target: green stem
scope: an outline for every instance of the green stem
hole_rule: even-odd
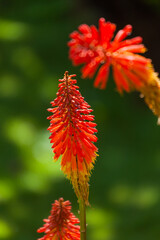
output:
[[[80,217],[80,232],[81,238],[79,239],[83,240],[86,240],[86,214],[85,203],[83,199],[79,199],[79,203]]]

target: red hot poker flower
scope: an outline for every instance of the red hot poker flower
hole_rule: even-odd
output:
[[[109,73],[109,69],[112,64],[114,78],[119,92],[125,90],[129,92],[132,89],[139,87],[145,80],[142,76],[144,74],[145,75],[148,70],[148,66],[150,65],[151,61],[135,53],[141,53],[145,52],[145,48],[143,44],[141,44],[143,38],[139,37],[136,37],[128,40],[124,40],[127,36],[131,34],[132,29],[132,25],[126,25],[123,29],[118,32],[113,40],[112,40],[116,26],[114,23],[106,22],[104,18],[100,18],[99,23],[99,31],[94,25],[90,26],[83,24],[78,27],[79,32],[75,31],[70,34],[71,40],[68,44],[70,48],[69,56],[72,61],[74,65],[84,64],[85,65],[82,69],[82,78],[92,78],[99,66],[100,67],[94,84],[96,87],[105,88]],[[140,74],[141,70],[143,74]]]
[[[132,30],[132,25],[126,25],[122,30],[118,31],[113,40],[112,40],[116,26],[114,23],[106,22],[104,18],[100,18],[99,23],[99,31],[94,25],[90,26],[84,24],[80,25],[77,31],[70,34],[71,39],[68,44],[70,48],[69,53],[69,57],[72,61],[74,65],[84,64],[84,67],[82,69],[82,78],[92,78],[97,70],[97,75],[93,86],[105,89],[109,74],[110,66],[112,66],[114,80],[118,90],[121,94],[124,90],[128,92],[132,90],[137,90],[141,92],[144,96],[146,102],[151,109],[156,115],[160,116],[159,97],[160,99],[160,82],[154,71],[154,69],[150,60],[138,54],[147,51],[142,43],[142,37],[134,37],[134,38],[125,40],[126,37],[131,34]],[[152,94],[153,87],[155,92]],[[157,93],[159,94],[157,99]],[[150,85],[152,90],[150,90]]]
[[[93,122],[94,116],[90,114],[92,110],[88,104],[84,99],[80,93],[78,89],[79,87],[75,85],[77,81],[71,78],[77,75],[68,75],[68,72],[65,72],[63,79],[60,79],[59,89],[57,93],[57,98],[51,103],[53,108],[48,109],[48,111],[54,114],[47,118],[50,120],[50,126],[48,129],[51,133],[50,137],[54,154],[54,160],[57,160],[62,154],[61,163],[61,169],[71,181],[74,188],[76,194],[78,198],[82,198],[88,205],[88,200],[89,190],[88,183],[90,175],[91,170],[95,161],[96,157],[97,147],[92,143],[97,141],[97,137],[94,135],[97,131],[95,127],[97,125]]]
[[[48,218],[43,220],[45,223],[42,227],[37,230],[38,234],[44,232],[45,234],[46,235],[39,239],[40,240],[80,240],[80,226],[75,224],[79,224],[79,219],[75,217],[75,216],[71,211],[71,205],[70,201],[66,201],[65,202],[63,198],[59,198],[61,199],[55,201],[52,205],[51,214]]]

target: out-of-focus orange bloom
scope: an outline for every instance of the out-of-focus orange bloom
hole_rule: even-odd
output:
[[[146,102],[150,108],[156,115],[160,116],[159,102],[160,94],[160,82],[154,70],[151,60],[138,54],[144,53],[146,49],[142,43],[142,37],[136,37],[129,39],[125,39],[132,31],[132,25],[127,25],[121,30],[119,30],[113,39],[115,28],[116,30],[116,25],[110,22],[106,22],[104,18],[100,18],[99,23],[99,30],[94,25],[90,26],[83,24],[79,26],[78,30],[70,34],[71,39],[68,44],[70,48],[69,53],[69,57],[72,61],[74,65],[84,64],[84,67],[82,69],[82,78],[92,78],[97,71],[97,75],[93,86],[103,89],[105,88],[109,76],[110,66],[112,66],[113,77],[117,87],[117,89],[121,94],[124,90],[128,92],[135,90],[140,91],[144,96]],[[154,93],[152,92],[154,87]]]
[[[52,205],[51,214],[48,218],[43,220],[45,223],[42,227],[37,230],[38,234],[43,232],[46,234],[41,238],[38,240],[80,240],[80,226],[75,224],[79,224],[79,219],[75,217],[75,216],[71,211],[71,205],[70,201],[66,201],[65,202],[63,198],[59,198],[61,199],[55,201]]]
[[[50,137],[54,154],[54,160],[57,160],[62,154],[61,163],[61,169],[71,181],[74,188],[76,194],[78,198],[82,198],[88,205],[88,201],[89,189],[88,184],[90,173],[96,158],[97,147],[92,143],[97,141],[95,134],[97,132],[96,128],[96,123],[93,122],[94,116],[90,114],[92,110],[88,104],[84,99],[80,93],[78,89],[79,87],[75,85],[77,81],[71,78],[77,75],[68,75],[68,72],[65,72],[63,79],[60,79],[59,89],[57,93],[57,98],[51,103],[53,108],[48,109],[48,111],[54,114],[47,118],[50,120],[50,126],[48,129],[51,133]]]
[[[145,48],[143,44],[141,44],[143,38],[139,37],[136,37],[128,40],[124,40],[127,36],[131,34],[132,29],[132,25],[126,25],[123,29],[118,32],[113,40],[112,40],[116,26],[114,23],[106,22],[104,18],[100,18],[99,23],[99,31],[94,25],[90,26],[83,24],[78,27],[79,32],[75,31],[70,34],[71,40],[68,44],[70,48],[69,56],[72,61],[74,65],[84,64],[85,65],[82,69],[82,78],[92,78],[99,66],[99,69],[94,84],[95,86],[101,88],[105,88],[109,73],[110,66],[112,65],[114,78],[118,91],[121,92],[124,90],[129,91],[138,87],[143,84],[144,81],[147,81],[143,77],[146,73],[151,62],[151,60],[134,53],[141,53],[145,52]]]

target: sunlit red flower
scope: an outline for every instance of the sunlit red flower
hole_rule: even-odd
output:
[[[68,44],[70,48],[69,56],[75,65],[83,64],[85,65],[82,69],[82,78],[92,78],[99,67],[96,79],[94,84],[96,87],[105,88],[109,73],[110,66],[112,65],[113,71],[114,79],[116,83],[118,91],[121,92],[124,90],[129,91],[140,86],[145,80],[143,77],[143,73],[146,78],[146,73],[151,62],[151,60],[134,53],[143,53],[145,50],[141,37],[136,37],[128,40],[124,40],[127,36],[131,34],[132,29],[132,25],[126,25],[123,29],[118,32],[113,40],[112,40],[116,26],[114,23],[106,22],[104,18],[100,18],[99,23],[99,31],[94,25],[90,26],[83,24],[78,27],[79,32],[75,31],[70,34],[71,40]]]
[[[68,72],[65,71],[64,78],[59,80],[59,89],[57,93],[57,98],[51,103],[53,108],[48,109],[48,111],[54,114],[47,118],[50,120],[50,126],[48,129],[51,133],[50,137],[54,154],[54,159],[57,160],[62,154],[61,163],[61,169],[71,181],[74,188],[76,194],[78,198],[82,198],[88,204],[89,187],[88,184],[90,173],[96,158],[97,147],[92,143],[97,141],[97,137],[94,135],[97,131],[95,127],[96,123],[93,122],[94,116],[90,114],[92,110],[88,104],[84,99],[78,89],[79,87],[75,85],[77,81],[71,78],[77,75],[68,75]]]
[[[61,199],[55,201],[52,205],[51,213],[48,219],[47,219],[42,220],[46,223],[42,227],[37,230],[38,234],[43,232],[46,234],[41,238],[38,240],[80,240],[80,226],[75,224],[79,224],[79,219],[75,217],[75,216],[71,211],[71,205],[70,201],[66,201],[65,202],[63,198],[59,198]]]
[[[132,31],[132,25],[127,25],[121,30],[119,30],[113,39],[114,34],[116,27],[114,23],[106,22],[104,18],[100,18],[99,23],[99,30],[94,25],[90,26],[83,24],[79,26],[78,30],[70,34],[71,39],[68,44],[70,48],[69,53],[69,57],[72,61],[74,65],[84,64],[84,67],[82,69],[82,78],[92,78],[97,71],[97,75],[93,86],[105,89],[108,78],[111,65],[112,67],[113,77],[117,87],[117,89],[121,94],[124,90],[128,92],[132,90],[137,90],[145,94],[149,94],[147,89],[151,86],[159,85],[159,80],[156,75],[150,59],[144,57],[138,54],[144,53],[146,50],[142,42],[142,37],[136,37],[129,39],[125,39]],[[157,100],[155,99],[150,103],[150,96],[147,95],[145,99],[150,108],[155,112],[158,110],[154,110]]]

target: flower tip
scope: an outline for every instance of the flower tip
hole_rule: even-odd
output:
[[[44,232],[45,229],[46,228],[42,227],[38,229],[37,232],[37,233],[41,233]]]
[[[48,112],[52,112],[53,109],[52,108],[48,108],[47,110]]]
[[[142,48],[142,53],[144,53],[149,50],[145,47]]]
[[[81,24],[78,28],[78,29],[82,34],[86,34],[90,33],[90,27],[86,24]]]
[[[67,71],[65,71],[64,76],[65,78],[69,78],[68,77],[69,72]]]
[[[59,200],[57,201],[62,202],[65,200],[62,198],[63,197],[59,198]]]
[[[129,25],[126,25],[124,29],[127,33],[129,35],[132,31],[132,25],[128,24]]]
[[[144,98],[144,94],[140,93],[140,98]]]
[[[160,123],[160,117],[158,117],[157,124],[159,127]]]
[[[104,23],[106,21],[105,18],[101,17],[99,20],[99,23]]]

